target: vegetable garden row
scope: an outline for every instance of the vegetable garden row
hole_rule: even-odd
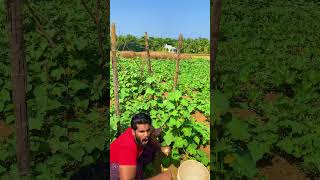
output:
[[[274,179],[284,177],[288,178],[307,177],[319,177],[320,171],[320,130],[319,126],[320,118],[320,60],[320,38],[318,30],[320,25],[319,3],[315,1],[253,1],[237,2],[227,0],[223,2],[221,20],[221,31],[215,68],[214,112],[215,118],[215,130],[218,134],[212,142],[214,148],[211,161],[214,174],[227,178],[239,178],[244,177],[251,178],[265,175]],[[277,160],[279,156],[288,165],[282,166]],[[286,171],[280,176],[275,175]],[[294,172],[289,171],[294,168]]]
[[[181,160],[186,159],[196,159],[205,165],[209,165],[209,159],[210,153],[206,154],[204,149],[209,147],[210,134],[209,129],[209,103],[209,61],[205,60],[184,60],[180,62],[179,55],[182,45],[182,35],[179,36],[179,48],[176,60],[152,60],[147,55],[147,59],[134,58],[128,59],[116,57],[116,44],[115,25],[113,24],[111,28],[112,56],[112,61],[110,65],[112,67],[111,78],[111,104],[113,104],[110,109],[111,117],[110,121],[111,129],[111,142],[115,139],[116,135],[123,131],[130,126],[131,116],[141,111],[145,111],[149,112],[153,121],[154,128],[162,128],[161,142],[163,146],[168,146],[172,147],[171,155],[162,161],[163,166],[168,166],[172,163],[178,167]],[[202,115],[205,122],[198,122],[194,117],[198,114]],[[146,43],[146,52],[148,55],[148,38],[146,33],[145,45]]]

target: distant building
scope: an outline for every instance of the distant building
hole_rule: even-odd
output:
[[[177,52],[177,49],[174,47],[170,45],[166,44],[165,45],[164,47],[168,52],[175,53]]]

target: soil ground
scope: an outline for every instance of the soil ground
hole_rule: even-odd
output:
[[[310,179],[306,177],[303,172],[299,171],[299,170],[296,165],[292,164],[291,164],[285,159],[279,156],[275,156],[272,160],[272,165],[270,165],[260,168],[260,173],[268,178],[268,180],[308,180]]]
[[[1,141],[8,138],[11,134],[12,133],[12,129],[2,120],[0,118],[0,141]]]
[[[278,96],[275,92],[271,92],[264,95],[264,101],[267,102],[271,102],[271,103],[276,101],[278,97]]]

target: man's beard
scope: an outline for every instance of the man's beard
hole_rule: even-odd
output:
[[[136,135],[135,138],[138,145],[142,147],[146,147],[149,142],[150,138],[147,138],[148,142],[147,140],[147,143],[143,143],[143,140],[140,140]]]

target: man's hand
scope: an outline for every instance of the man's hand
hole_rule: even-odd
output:
[[[119,168],[119,174],[120,180],[134,180],[136,175],[136,166],[128,165],[120,165]]]

